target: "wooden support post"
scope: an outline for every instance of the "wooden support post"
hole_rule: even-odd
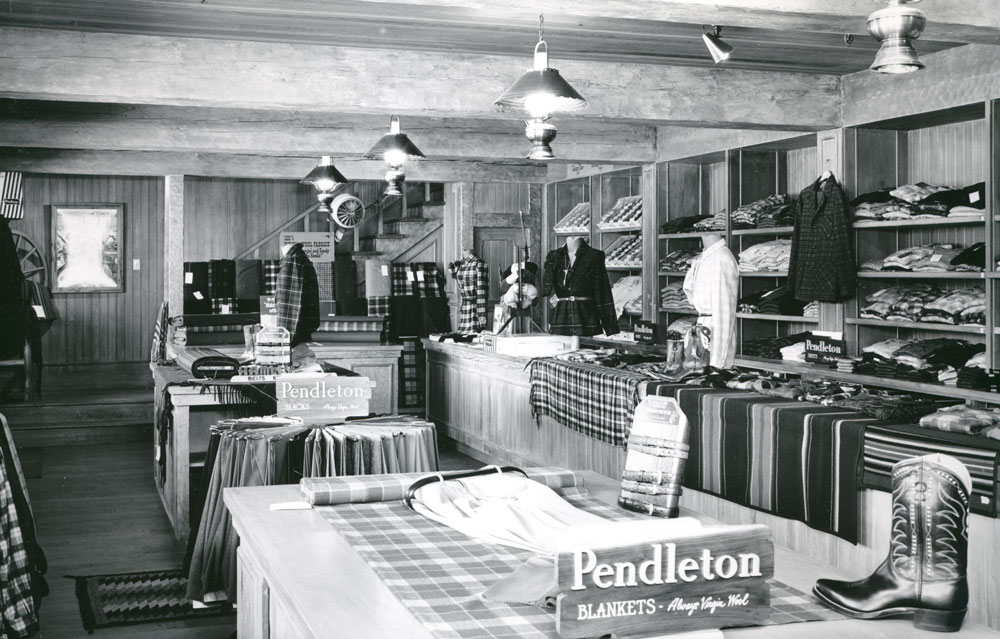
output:
[[[185,180],[183,175],[167,175],[165,179],[164,194],[164,271],[163,291],[171,316],[183,313],[183,299],[184,226],[184,184]]]

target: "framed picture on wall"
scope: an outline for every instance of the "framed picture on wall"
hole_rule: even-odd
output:
[[[58,293],[119,292],[124,291],[124,204],[52,204],[51,208],[52,268],[52,291]]]

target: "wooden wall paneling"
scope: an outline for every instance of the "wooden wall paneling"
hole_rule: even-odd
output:
[[[741,150],[736,155],[740,158],[739,167],[739,179],[734,186],[738,189],[738,195],[737,206],[746,205],[776,193],[780,189],[779,184],[784,181],[781,173],[783,152],[764,150]]]
[[[41,247],[51,247],[50,208],[51,203],[121,203],[125,204],[124,291],[120,293],[56,294],[54,300],[59,318],[43,338],[43,358],[46,365],[106,364],[148,360],[149,340],[163,294],[164,182],[162,178],[144,177],[43,175],[26,174],[24,182],[25,219],[12,224],[12,228],[25,232]],[[134,258],[140,259],[139,271],[132,270]],[[45,258],[51,262],[52,256],[47,254]]]
[[[667,178],[665,193],[665,208],[664,222],[670,219],[704,213],[703,202],[709,199],[707,189],[703,195],[703,183],[707,188],[708,180],[702,181],[702,167],[694,164],[666,163]]]
[[[725,160],[707,165],[703,174],[703,180],[705,180],[706,194],[705,205],[702,210],[703,214],[715,214],[722,210],[729,210],[729,196],[730,192],[729,185],[728,164]]]
[[[785,171],[779,173],[783,178],[784,186],[779,186],[777,193],[786,193],[793,198],[797,198],[799,192],[814,182],[822,171],[817,167],[819,153],[816,146],[800,149],[789,150],[785,155],[784,160]],[[842,179],[839,171],[835,171],[838,182]]]
[[[642,177],[643,215],[642,219],[643,255],[643,319],[647,321],[657,321],[657,313],[656,308],[658,304],[657,294],[659,289],[658,264],[660,259],[658,233],[660,214],[658,207],[660,189],[658,179],[660,171],[656,164],[649,164],[642,167]]]
[[[985,180],[987,175],[986,153],[984,147],[989,144],[987,124],[985,120],[974,120],[908,131],[909,156],[908,160],[909,174],[908,181],[912,183],[923,181],[940,185],[948,185],[959,188]]]

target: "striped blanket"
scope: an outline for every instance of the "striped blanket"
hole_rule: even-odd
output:
[[[690,424],[690,450],[685,473],[685,485],[745,506],[803,522],[812,527],[857,544],[859,532],[858,468],[860,463],[864,428],[874,420],[853,411],[726,389],[708,389],[674,384],[652,383],[646,393],[676,397]]]
[[[863,486],[881,490],[891,490],[891,466],[902,459],[934,453],[944,453],[959,459],[967,468],[972,476],[973,486],[970,507],[973,512],[993,517],[1000,513],[997,506],[998,483],[1000,483],[1000,441],[979,436],[944,432],[911,425],[873,425],[868,427],[864,437]]]

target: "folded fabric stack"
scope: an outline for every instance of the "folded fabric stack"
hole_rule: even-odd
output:
[[[713,218],[709,215],[692,215],[677,218],[664,223],[660,228],[661,233],[669,234],[689,232],[693,230],[695,225],[700,222]]]
[[[900,304],[900,312],[909,300],[923,299],[929,297],[928,302],[941,295],[941,291],[936,286],[925,283],[916,283],[889,287],[868,295],[864,300],[865,305],[859,311],[859,316],[863,318],[885,320],[891,314],[895,305]]]
[[[863,271],[894,271],[917,272],[982,271],[985,265],[985,245],[981,242],[965,249],[949,244],[940,243],[908,247],[895,252],[881,260],[875,259],[863,262],[859,268]]]
[[[681,336],[697,323],[697,319],[693,317],[685,317],[683,318],[679,318],[668,325],[667,330],[668,334],[675,333]]]
[[[788,270],[791,250],[791,240],[774,240],[754,245],[746,249],[739,254],[739,271],[744,272],[775,272]]]
[[[626,303],[624,307],[624,311],[630,314],[641,314],[642,310],[642,302],[641,296],[630,300]]]
[[[738,301],[738,311],[744,313],[752,313],[799,316],[803,314],[804,308],[804,303],[795,299],[790,290],[785,287],[778,288],[758,293],[746,295]]]
[[[781,348],[780,351],[782,360],[789,361],[805,362],[805,342],[803,341]]]
[[[873,353],[885,359],[891,359],[897,350],[915,343],[911,340],[905,340],[892,338],[881,342],[863,347],[862,350],[865,353]]]
[[[661,271],[687,271],[690,267],[691,263],[700,255],[701,250],[682,249],[678,249],[671,252],[660,260],[659,267]]]
[[[672,310],[687,311],[695,311],[683,290],[683,282],[678,282],[669,284],[661,289],[661,307]]]
[[[813,301],[807,304],[803,307],[802,314],[803,317],[812,318],[819,318],[819,302]]]
[[[711,217],[700,221],[696,223],[691,228],[696,231],[724,231],[727,223],[728,215],[725,209],[723,209]]]
[[[950,432],[958,432],[972,435],[983,434],[988,430],[996,428],[1000,429],[1000,409],[986,409],[974,408],[963,405],[956,405],[941,408],[934,413],[926,415],[920,419],[919,423],[921,427]]]
[[[580,202],[553,227],[556,232],[589,234],[590,230],[590,220],[591,214],[589,202]]]
[[[606,265],[620,267],[633,267],[638,268],[642,266],[642,236],[634,236],[622,237],[615,241],[609,248],[605,250],[606,256]]]
[[[985,362],[985,345],[966,342],[960,339],[938,338],[912,341],[893,338],[863,347],[861,361],[855,364],[853,372],[860,374],[873,374],[881,377],[923,382],[957,385],[961,371],[977,362]],[[973,372],[968,377],[977,377]]]
[[[983,287],[975,286],[951,291],[924,305],[919,317],[920,322],[943,323],[957,325],[963,324],[968,325],[972,324],[981,325],[985,323],[985,291]]]
[[[779,226],[776,221],[780,215],[782,219],[787,219],[789,206],[789,199],[787,195],[781,194],[775,194],[746,205],[734,210],[730,216],[731,229],[749,229],[761,226]]]
[[[855,410],[884,422],[903,423],[911,423],[923,416],[934,412],[947,402],[952,403],[956,400],[945,400],[935,399],[894,391],[885,391],[867,390],[852,396],[844,398],[835,398],[829,405]]]
[[[839,358],[837,360],[836,371],[844,373],[855,373],[856,366],[861,363],[861,358]]]
[[[890,308],[885,318],[887,321],[917,322],[921,317],[925,306],[939,298],[943,293],[933,287],[925,290],[914,290],[907,296],[893,304]]]
[[[812,332],[802,332],[800,333],[774,338],[764,338],[748,340],[743,344],[743,354],[747,356],[753,356],[771,359],[782,359],[782,349],[797,344],[804,343],[806,339],[812,336]]]
[[[642,210],[642,195],[620,197],[611,210],[606,212],[602,217],[598,225],[601,230],[611,230],[619,228],[637,227],[641,222]]]
[[[641,311],[642,283],[642,277],[638,276],[630,275],[617,280],[612,287],[612,296],[616,313],[616,317],[621,316],[624,310],[629,310],[629,305],[636,301]]]
[[[905,185],[892,190],[886,190],[863,194],[851,202],[855,208],[855,218],[862,219],[888,220],[927,217],[954,217],[974,215],[981,215],[985,205],[985,183],[981,182],[961,189],[921,183]]]

